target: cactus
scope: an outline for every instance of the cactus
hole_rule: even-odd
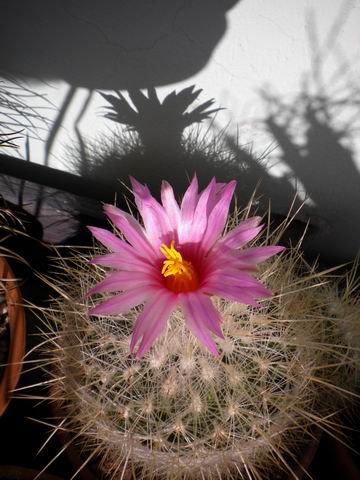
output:
[[[334,432],[333,415],[347,398],[356,398],[353,388],[359,363],[359,345],[354,344],[355,334],[347,343],[348,326],[359,329],[359,298],[352,279],[343,290],[336,289],[332,272],[319,273],[304,260],[298,247],[293,247],[285,254],[263,264],[259,271],[259,279],[273,291],[273,297],[262,301],[261,309],[213,298],[223,318],[224,340],[217,339],[220,356],[215,358],[190,334],[179,310],[173,314],[166,330],[142,360],[136,360],[129,353],[129,345],[137,309],[128,314],[97,318],[88,315],[88,309],[93,306],[93,300],[86,296],[88,289],[105,276],[105,268],[89,264],[87,255],[77,253],[70,261],[59,259],[63,274],[56,286],[57,297],[45,314],[52,331],[48,334],[47,351],[52,399],[61,403],[65,415],[60,427],[72,431],[83,452],[84,460],[98,456],[100,468],[108,479],[234,479],[259,480],[279,478],[285,470],[296,479],[299,458],[318,428]],[[100,247],[96,247],[91,255],[103,253]],[[238,215],[228,222],[236,226]],[[102,293],[95,300],[103,299]]]

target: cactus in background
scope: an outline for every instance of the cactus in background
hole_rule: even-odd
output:
[[[140,361],[128,353],[134,324],[140,312],[138,307],[125,314],[96,317],[88,315],[95,302],[86,293],[107,275],[107,269],[97,264],[89,264],[88,256],[77,253],[70,261],[59,259],[64,276],[56,284],[57,299],[45,313],[52,331],[48,336],[48,360],[52,400],[62,403],[64,415],[60,428],[72,431],[83,452],[84,461],[99,456],[100,468],[109,479],[241,479],[251,480],[274,479],[279,471],[287,471],[295,477],[301,455],[317,428],[335,432],[333,415],[349,398],[355,398],[353,383],[359,367],[358,346],[354,344],[355,333],[347,342],[349,324],[355,330],[359,322],[359,298],[354,279],[350,275],[341,294],[329,283],[334,280],[330,272],[319,273],[303,259],[298,246],[261,265],[258,274],[259,280],[273,292],[273,296],[262,301],[260,308],[214,297],[214,303],[221,315],[224,339],[216,338],[219,356],[215,357],[190,333],[181,310],[172,312],[167,327]],[[236,228],[242,218],[248,216],[249,208],[228,218],[227,229]],[[282,233],[282,226],[269,239],[252,242],[257,246],[276,243]],[[98,303],[109,298],[107,294],[98,292],[94,300]],[[92,253],[97,256],[106,252],[98,246]]]

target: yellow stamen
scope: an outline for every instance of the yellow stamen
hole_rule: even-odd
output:
[[[166,258],[163,262],[161,273],[166,279],[166,284],[168,288],[177,293],[195,290],[198,286],[198,279],[192,263],[190,261],[184,260],[180,252],[175,249],[174,242],[172,240],[169,247],[165,244],[161,244],[160,250]]]

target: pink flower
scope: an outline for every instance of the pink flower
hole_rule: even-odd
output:
[[[215,355],[219,355],[211,333],[224,339],[220,326],[223,320],[209,297],[214,295],[252,306],[259,306],[256,300],[271,296],[271,292],[250,274],[256,269],[256,263],[261,262],[284,249],[279,246],[258,247],[243,249],[244,245],[255,237],[261,231],[260,216],[244,220],[233,230],[222,236],[236,182],[216,183],[214,178],[203,191],[198,194],[198,183],[195,175],[179,206],[175,199],[172,187],[164,181],[161,188],[161,205],[151,194],[148,188],[132,178],[131,180],[136,204],[143,220],[143,226],[131,215],[111,205],[104,205],[106,214],[123,235],[126,242],[105,229],[90,227],[91,232],[111,253],[95,258],[91,262],[113,269],[104,280],[91,289],[89,294],[104,292],[117,292],[114,296],[102,302],[90,310],[90,315],[108,315],[124,313],[144,302],[144,308],[136,320],[129,350],[134,351],[136,344],[141,341],[136,355],[139,359],[147,352],[164,328],[171,313],[180,305],[190,331]]]

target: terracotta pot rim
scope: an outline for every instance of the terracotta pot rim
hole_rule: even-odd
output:
[[[22,368],[22,364],[25,353],[25,337],[26,333],[25,322],[25,317],[21,293],[14,279],[14,275],[6,259],[0,255],[0,279],[6,279],[6,285],[7,287],[5,295],[8,310],[10,337],[10,342],[7,363],[4,369],[3,374],[0,380],[0,416],[3,414],[11,398],[13,392],[18,382]]]

